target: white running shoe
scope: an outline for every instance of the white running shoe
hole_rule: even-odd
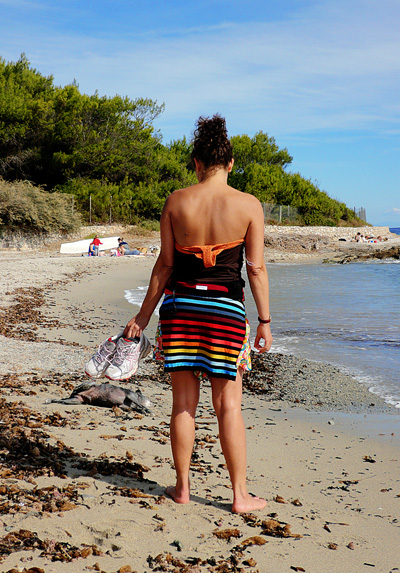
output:
[[[109,366],[115,353],[117,345],[117,341],[122,337],[123,331],[119,334],[109,338],[101,344],[99,346],[98,350],[86,364],[85,367],[85,373],[92,378],[100,378],[104,376],[105,372]]]
[[[142,333],[139,341],[135,340],[130,340],[122,337],[117,343],[116,351],[109,366],[106,370],[105,374],[106,378],[116,381],[128,379],[136,373],[139,361],[149,354],[151,350],[151,344],[147,337]]]

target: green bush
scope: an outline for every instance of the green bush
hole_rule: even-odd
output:
[[[78,207],[87,222],[103,223],[109,221],[134,225],[145,219],[159,219],[165,199],[162,194],[163,190],[159,184],[146,185],[141,182],[137,185],[125,181],[118,184],[97,180],[74,179],[58,190],[74,195]]]
[[[63,194],[46,192],[25,181],[7,182],[0,178],[0,224],[4,229],[33,231],[46,234],[59,232],[64,233],[69,233],[78,229],[81,224],[80,214],[73,207],[73,197]]]
[[[148,219],[150,220],[144,220],[138,223],[137,228],[138,226],[138,231],[139,233],[143,231],[149,231],[154,232],[152,231],[159,232],[160,230],[160,224],[159,220],[154,220]]]

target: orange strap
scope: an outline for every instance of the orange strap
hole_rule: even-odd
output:
[[[208,268],[215,266],[216,262],[216,258],[218,254],[227,249],[232,248],[244,242],[244,239],[241,239],[228,243],[212,245],[194,246],[182,246],[175,242],[175,247],[179,252],[184,253],[190,253],[195,254],[196,258],[202,259],[205,267]]]

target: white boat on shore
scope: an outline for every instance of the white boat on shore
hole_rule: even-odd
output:
[[[93,239],[85,239],[83,240],[66,243],[61,244],[60,253],[67,254],[77,254],[88,253],[89,245],[92,243]],[[100,238],[101,243],[98,250],[103,251],[116,248],[118,247],[118,237],[108,237],[106,238]]]

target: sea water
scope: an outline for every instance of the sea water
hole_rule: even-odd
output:
[[[272,352],[280,352],[316,361],[329,363],[354,376],[389,403],[400,407],[400,263],[392,260],[374,263],[355,263],[344,265],[267,264],[270,283],[270,301],[272,321],[271,325],[274,338]],[[246,309],[254,337],[257,322],[257,312],[248,286],[245,287]],[[146,292],[146,287],[126,291],[125,296],[131,303],[140,306]]]
[[[343,265],[301,265],[269,264],[271,310],[275,352],[281,352],[312,360],[330,363],[353,375],[388,402],[400,407],[400,262],[381,262],[377,263],[358,263]],[[250,303],[246,306],[254,324],[256,320],[254,305]]]

